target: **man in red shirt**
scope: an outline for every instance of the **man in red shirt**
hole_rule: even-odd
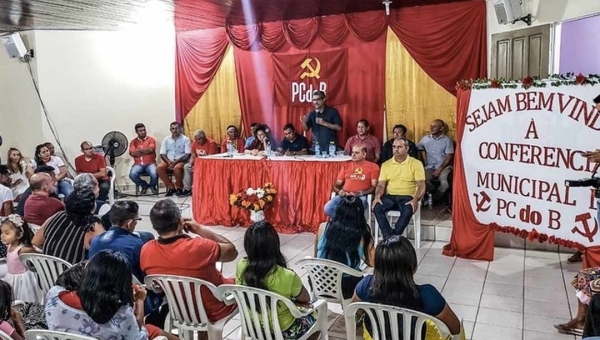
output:
[[[184,188],[182,192],[179,196],[187,196],[191,195],[192,190],[193,170],[194,163],[196,158],[199,158],[204,156],[213,155],[218,153],[217,144],[214,140],[208,138],[203,130],[196,130],[194,134],[194,141],[191,147],[191,153],[190,162],[184,165],[184,176],[183,180]]]
[[[148,241],[141,249],[140,258],[140,269],[148,275],[158,274],[183,276],[202,279],[218,286],[226,283],[231,284],[235,282],[234,278],[225,279],[216,267],[216,261],[227,262],[235,261],[238,253],[234,245],[227,239],[215,233],[193,221],[184,221],[181,217],[180,209],[171,199],[164,199],[157,202],[150,211],[150,219],[153,228],[159,235],[157,240]],[[201,288],[201,297],[208,317],[211,322],[215,322],[235,311],[236,305],[227,305],[216,298],[205,286]],[[186,232],[198,235],[198,237],[190,237]]]
[[[156,142],[154,138],[147,135],[146,127],[141,122],[135,125],[136,136],[138,137],[131,140],[129,147],[129,154],[134,158],[134,164],[129,175],[130,179],[137,185],[141,187],[140,195],[145,195],[149,187],[154,195],[158,195],[158,179],[156,159]],[[144,181],[140,176],[145,173],[150,177],[150,183]]]
[[[221,148],[220,152],[223,153],[227,152],[227,145],[230,144],[233,146],[233,153],[243,153],[245,148],[245,140],[238,136],[238,132],[237,127],[233,125],[229,125],[227,128],[227,137],[223,140],[221,144]]]
[[[106,163],[104,157],[94,152],[92,144],[88,141],[81,142],[81,151],[84,153],[75,159],[75,166],[77,174],[86,173],[90,173],[97,179],[100,190],[98,197],[98,201],[107,201],[110,188],[110,181],[106,171]]]
[[[379,140],[374,136],[369,133],[369,122],[365,119],[360,119],[357,124],[357,135],[354,136],[348,139],[344,150],[345,154],[350,154],[354,146],[359,143],[363,144],[366,148],[366,160],[371,162],[378,163],[381,153],[381,144]]]
[[[48,173],[37,173],[32,175],[29,181],[32,193],[24,203],[24,219],[26,222],[35,224],[40,226],[44,224],[45,221],[56,213],[65,209],[65,205],[59,200],[50,196],[54,191],[53,179]]]
[[[368,208],[367,203],[367,195],[374,193],[377,185],[379,174],[379,167],[375,163],[365,160],[367,149],[366,144],[355,144],[352,149],[352,162],[347,164],[340,170],[333,188],[337,195],[328,202],[326,204],[324,208],[326,214],[331,218],[334,216],[337,207],[341,201],[343,196],[355,196],[360,198],[363,202],[366,210]]]

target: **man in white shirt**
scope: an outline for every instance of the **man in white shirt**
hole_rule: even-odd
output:
[[[184,165],[189,161],[191,154],[191,143],[188,137],[182,134],[182,126],[177,122],[170,123],[171,136],[166,137],[162,142],[160,150],[160,157],[162,161],[157,168],[158,176],[165,185],[167,189],[166,196],[171,196],[176,193],[178,196],[182,194],[183,187]],[[175,178],[175,183],[172,182],[169,176],[171,172]]]
[[[4,217],[9,215],[13,213],[14,209],[13,200],[13,195],[12,191],[10,187],[12,181],[11,179],[9,170],[6,165],[0,165],[0,216]]]

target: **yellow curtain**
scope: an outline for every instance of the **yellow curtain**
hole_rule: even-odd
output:
[[[388,139],[392,136],[393,125],[400,124],[406,125],[408,132],[406,137],[417,143],[424,135],[428,134],[430,123],[435,119],[442,119],[448,127],[447,134],[454,139],[454,135],[456,123],[455,115],[456,107],[456,97],[449,93],[428,76],[416,62],[401,43],[395,33],[390,28],[387,35],[386,64],[386,126]]]
[[[213,138],[219,145],[226,134],[226,127],[229,125],[234,125],[240,128],[241,122],[241,112],[238,93],[233,49],[230,44],[220,67],[207,90],[202,97],[185,118],[184,126],[186,135],[193,140],[193,134],[197,129],[201,129],[205,131],[208,137]]]

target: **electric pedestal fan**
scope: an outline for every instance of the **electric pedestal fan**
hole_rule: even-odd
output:
[[[104,136],[102,140],[102,147],[104,151],[105,155],[109,157],[109,163],[114,170],[115,158],[120,156],[124,154],[128,147],[128,141],[126,136],[122,133],[118,131],[111,131]],[[115,196],[122,196],[122,195],[115,190]]]

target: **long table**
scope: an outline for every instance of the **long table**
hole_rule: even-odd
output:
[[[248,211],[229,205],[229,195],[244,189],[261,187],[268,182],[273,183],[278,192],[274,204],[265,210],[266,219],[281,233],[316,232],[320,223],[327,220],[322,207],[330,198],[333,184],[341,168],[351,159],[347,156],[338,156],[331,158],[317,158],[313,156],[297,156],[293,157],[283,156],[262,157],[239,154],[229,157],[225,153],[195,159],[193,182],[193,214],[196,221],[204,225],[247,226],[251,224]]]

